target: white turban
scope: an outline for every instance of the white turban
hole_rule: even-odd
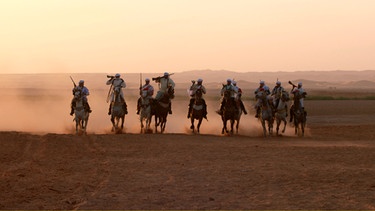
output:
[[[298,85],[301,86],[302,86],[302,82],[299,82]]]
[[[261,79],[260,84],[264,84],[266,83],[262,80]]]

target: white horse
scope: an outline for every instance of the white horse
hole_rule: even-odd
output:
[[[281,94],[280,92],[280,97],[279,102],[276,109],[275,117],[277,126],[276,129],[276,135],[279,135],[279,129],[281,122],[284,122],[284,127],[283,125],[282,133],[284,133],[286,128],[287,123],[287,119],[286,121],[288,107],[287,102],[289,100],[289,96],[288,92],[284,91]]]
[[[150,132],[151,116],[152,118],[151,111],[151,104],[152,99],[147,96],[147,92],[143,92],[141,96],[141,100],[140,117],[139,115],[141,126],[141,133],[148,133]],[[144,123],[145,121],[145,125]]]
[[[272,111],[271,102],[272,104],[272,99],[267,96],[265,92],[261,92],[257,94],[257,98],[260,99],[260,105],[261,110],[260,114],[259,119],[261,122],[263,129],[263,133],[264,137],[267,137],[267,131],[265,123],[267,120],[268,124],[268,135],[271,136],[273,132],[273,124],[274,120]]]
[[[84,106],[83,96],[82,96],[81,92],[82,91],[77,89],[74,93],[74,99],[76,104],[74,110],[75,116],[74,120],[76,123],[76,134],[78,134],[81,132],[86,135],[87,134],[86,131],[87,126],[89,117],[89,112],[85,111]]]
[[[125,114],[126,105],[124,99],[121,98],[120,91],[121,88],[120,87],[116,87],[114,90],[114,98],[112,104],[111,116],[112,128],[112,132],[121,133],[124,126]],[[121,125],[119,128],[120,119],[121,121]]]

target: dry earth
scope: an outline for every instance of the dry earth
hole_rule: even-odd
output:
[[[260,131],[259,123],[245,119],[242,123],[242,135],[224,136],[213,134],[194,135],[185,133],[149,134],[128,133],[119,135],[90,133],[86,136],[58,133],[37,134],[18,131],[0,131],[0,209],[186,209],[375,209],[375,132],[374,113],[375,101],[308,101],[308,130],[305,137],[295,137],[289,125],[287,134],[280,137],[261,138],[260,132],[250,135],[245,131]],[[210,125],[213,121],[202,124]]]

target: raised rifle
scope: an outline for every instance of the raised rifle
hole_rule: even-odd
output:
[[[107,96],[106,102],[108,103],[110,98],[111,93],[113,85],[113,83],[112,83],[109,89]],[[107,75],[107,78],[111,78],[112,79],[116,77],[108,75]]]
[[[72,79],[72,81],[75,89],[77,86],[72,77],[70,76],[71,81]]]
[[[290,81],[287,82],[294,87],[297,87],[295,84]]]
[[[153,77],[152,80],[154,81],[158,81],[162,78],[164,78],[164,76],[160,76],[156,77]],[[170,76],[174,74],[175,73],[171,73],[171,74],[168,75]]]
[[[140,91],[142,88],[142,73],[140,73]]]

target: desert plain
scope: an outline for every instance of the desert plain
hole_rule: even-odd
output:
[[[274,209],[352,209],[375,210],[375,102],[373,89],[352,90],[348,89],[315,89],[306,86],[310,98],[305,101],[308,116],[305,137],[294,135],[294,129],[288,122],[286,134],[263,138],[260,123],[254,118],[253,99],[245,96],[244,103],[250,114],[242,116],[239,133],[231,136],[221,134],[221,119],[214,111],[220,106],[216,93],[207,97],[208,111],[208,120],[202,123],[201,134],[191,134],[189,121],[186,117],[188,100],[181,89],[173,102],[173,114],[169,116],[165,134],[140,134],[140,124],[135,113],[136,89],[128,91],[134,95],[126,95],[129,111],[126,118],[124,133],[114,134],[110,132],[111,124],[107,114],[108,105],[105,101],[108,87],[92,89],[89,101],[93,111],[90,117],[87,135],[75,135],[69,106],[71,98],[71,86],[65,89],[45,87],[17,87],[16,91],[10,87],[3,87],[0,93],[2,97],[0,104],[0,209],[81,209],[85,210],[114,209],[160,210],[171,209],[224,209],[229,210]],[[246,87],[245,92],[250,93],[253,87]],[[327,99],[321,95],[334,97]]]

